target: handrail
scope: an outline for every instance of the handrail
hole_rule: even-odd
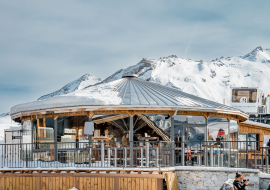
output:
[[[100,142],[72,142],[44,143],[4,144],[0,144],[0,167],[4,168],[44,168],[53,167],[57,168],[76,167],[78,168],[83,167],[101,167],[106,168],[117,167],[126,168],[130,167],[151,168],[151,167],[158,168],[176,166],[190,166],[213,167],[226,167],[249,168],[259,169],[268,173],[268,161],[270,153],[268,155],[268,148],[259,146],[262,141],[179,141],[175,142],[167,141],[102,141]],[[133,157],[130,157],[130,152],[133,143]],[[58,148],[55,150],[55,145]]]

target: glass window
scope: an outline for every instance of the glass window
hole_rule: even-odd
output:
[[[51,116],[51,118],[44,118],[38,119],[35,121],[35,125],[34,128],[36,129],[34,133],[36,141],[36,142],[41,143],[53,143],[54,141],[54,120]]]
[[[159,115],[151,114],[145,114],[145,116],[153,122],[156,123],[154,124],[168,134],[170,133],[171,127],[171,117],[168,117],[168,115],[164,115],[158,114]]]
[[[204,116],[200,116],[184,115],[176,115],[174,118],[174,122],[175,124],[182,123],[198,124],[205,124],[206,122],[206,120]]]
[[[228,130],[229,124],[227,118],[211,117],[209,117],[208,120],[208,140],[219,141],[224,141],[228,139]]]
[[[88,144],[88,135],[85,135],[84,132],[84,124],[87,120],[88,122],[88,117],[84,116],[70,116],[68,117],[59,117],[57,120],[57,142],[61,142],[58,146],[59,149],[67,147],[74,147],[76,146],[75,142],[87,142]],[[84,144],[80,144],[80,146],[82,145]]]
[[[236,120],[230,120],[230,133],[238,132],[239,131],[238,124]]]
[[[232,102],[247,103],[256,103],[257,95],[257,89],[233,89],[232,92]]]
[[[27,120],[23,122],[23,126],[22,127],[23,130],[22,137],[23,135],[22,139],[22,143],[31,143],[31,137],[32,139],[31,135],[32,137],[31,132],[32,132],[31,127],[31,121],[29,120]]]
[[[240,150],[244,151],[246,150],[246,146],[248,146],[248,150],[259,150],[258,143],[257,144],[258,138],[258,134],[239,134],[239,141],[242,141],[238,143],[240,144],[238,145]]]

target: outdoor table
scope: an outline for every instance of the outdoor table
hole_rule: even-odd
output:
[[[105,146],[104,141],[107,141],[111,139],[111,138],[104,136],[96,136],[98,137],[93,137],[92,139],[97,141],[101,141],[101,167],[104,167],[105,159],[105,155],[104,157],[105,153]],[[110,156],[110,148],[108,148],[108,153]]]
[[[155,140],[158,138],[156,137],[138,137],[139,140],[145,140],[146,142],[146,167],[149,167],[149,140]]]
[[[210,149],[210,166],[213,167],[213,156],[214,156],[213,152],[213,148],[218,147],[220,147],[220,145],[202,145],[202,147],[204,147],[208,149],[209,147]]]

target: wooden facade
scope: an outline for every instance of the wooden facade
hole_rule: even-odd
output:
[[[258,141],[262,141],[259,146],[259,147],[263,147],[264,135],[270,135],[270,128],[264,126],[263,124],[253,122],[255,123],[253,124],[243,123],[239,123],[239,134],[243,133],[252,134],[258,134]]]
[[[67,190],[75,187],[80,190],[163,190],[163,184],[164,174],[156,173],[158,174],[152,174],[152,172],[143,173],[139,171],[136,175],[130,171],[116,171],[116,173],[110,173],[106,170],[105,173],[99,173],[100,171],[95,171],[95,173],[90,173],[90,171],[86,171],[89,173],[75,171],[75,173],[71,173],[71,171],[64,171],[68,173],[59,173],[62,171],[47,171],[44,173],[41,171],[31,171],[21,171],[17,173],[13,171],[2,171],[1,178],[0,182],[1,190]]]

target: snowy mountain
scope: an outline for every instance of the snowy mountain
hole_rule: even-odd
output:
[[[230,87],[261,87],[265,93],[270,93],[270,84],[268,81],[270,74],[270,49],[264,49],[259,46],[249,53],[243,56],[223,57],[210,61],[196,61],[189,59],[178,58],[175,54],[167,57],[162,57],[158,59],[149,59],[143,58],[140,62],[133,66],[118,71],[104,80],[99,77],[96,77],[90,74],[87,74],[76,80],[66,85],[58,91],[42,96],[37,100],[42,100],[51,97],[68,93],[101,83],[105,83],[119,79],[125,74],[130,73],[137,74],[139,78],[173,88],[176,88],[188,93],[192,94],[221,103],[223,103],[223,99],[225,99],[226,104],[229,105],[230,93]]]
[[[139,78],[157,83],[168,87],[180,89],[185,92],[189,93],[211,100],[221,103],[223,103],[223,98],[228,106],[229,105],[230,93],[230,87],[259,87],[263,89],[264,93],[270,93],[270,85],[269,81],[270,75],[270,49],[262,49],[261,47],[257,47],[250,53],[244,56],[237,56],[224,58],[224,57],[210,61],[196,61],[179,58],[174,55],[157,59],[143,59],[136,65],[118,71],[106,79],[101,83],[112,81],[121,78],[123,74],[130,73],[137,74]]]
[[[56,91],[46,95],[41,96],[38,100],[41,100],[46,99],[50,97],[66,94],[70,93],[76,90],[80,90],[86,87],[87,86],[94,85],[97,83],[101,82],[103,79],[99,77],[93,75],[89,73],[84,75],[78,79],[71,82],[66,85],[59,90]]]

